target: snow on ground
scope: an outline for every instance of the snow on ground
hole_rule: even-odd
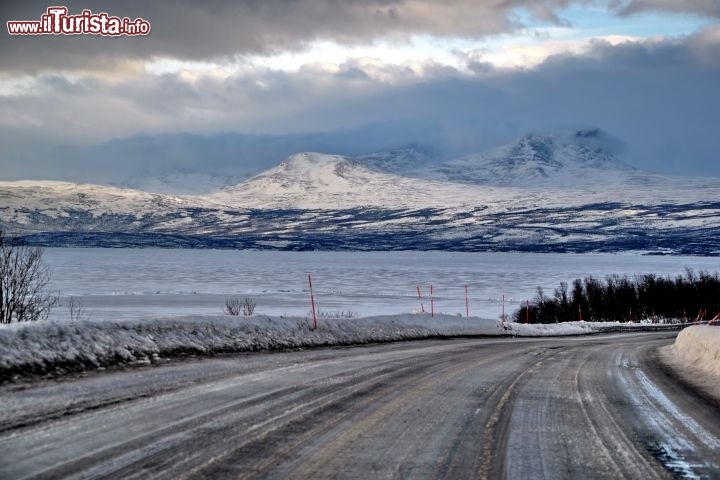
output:
[[[242,317],[210,317],[192,316],[138,320],[106,321],[51,321],[9,325],[0,328],[0,381],[26,375],[89,370],[115,365],[145,364],[171,357],[279,349],[345,345],[471,335],[517,336],[577,335],[618,329],[621,324],[573,322],[550,325],[531,325],[503,323],[498,320],[442,315],[401,314],[361,318],[319,319],[319,330],[311,331],[309,319],[296,317],[289,318],[264,316]]]
[[[679,361],[689,368],[700,370],[714,376],[720,380],[720,325],[697,325],[685,329],[679,333],[671,350],[675,357]]]

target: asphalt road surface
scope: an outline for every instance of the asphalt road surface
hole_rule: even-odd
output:
[[[720,478],[720,410],[680,386],[658,366],[654,350],[673,341],[672,332],[541,339],[467,339],[400,343],[362,347],[226,356],[66,379],[0,386],[0,478],[313,478],[379,479],[384,478],[512,478],[585,479],[596,478]]]

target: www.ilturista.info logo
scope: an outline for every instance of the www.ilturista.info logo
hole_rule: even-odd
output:
[[[42,15],[40,21],[7,21],[9,35],[70,35],[87,34],[108,36],[135,35],[148,35],[151,28],[150,23],[141,18],[133,19],[110,16],[106,13],[93,14],[90,10],[86,9],[79,15],[68,15],[66,6],[48,7],[47,12]]]

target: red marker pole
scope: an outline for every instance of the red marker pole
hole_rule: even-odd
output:
[[[430,288],[430,292],[431,310],[431,316],[435,317],[434,316],[434,306],[433,287],[431,283]]]
[[[466,313],[466,317],[469,317],[469,312],[468,293],[468,286],[466,285],[464,286],[465,292],[465,297]]]
[[[581,306],[578,302],[578,306],[579,320],[582,321],[583,321],[582,314]]]
[[[425,313],[424,306],[423,304],[420,289],[418,284],[417,288],[417,292],[419,301],[420,302],[421,310],[422,313]]]
[[[313,330],[317,330],[317,320],[315,306],[313,291],[312,284],[311,275],[309,272],[308,277],[308,278],[310,293],[311,305],[313,317]]]

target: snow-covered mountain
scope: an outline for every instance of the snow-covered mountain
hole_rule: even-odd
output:
[[[634,169],[616,160],[612,140],[599,131],[592,130],[563,135],[530,135],[486,155],[474,155],[443,163],[413,146],[356,158],[308,152],[292,155],[281,164],[243,182],[200,195],[169,195],[107,186],[53,182],[0,182],[0,230],[30,234],[30,241],[47,245],[148,245],[206,247],[313,249],[432,249],[455,250],[596,251],[644,250],[679,253],[720,254],[720,180],[661,176]]]
[[[57,217],[70,217],[69,208],[95,218],[110,214],[131,214],[142,215],[160,209],[172,208],[178,205],[196,205],[195,199],[190,200],[175,196],[158,195],[132,189],[100,185],[50,181],[17,181],[13,182],[0,182],[0,208],[5,214],[2,219],[6,221],[10,219],[18,221],[30,218],[33,214]],[[21,208],[26,213],[20,216],[6,217],[8,211],[18,212]]]
[[[508,145],[503,146],[488,153],[469,155],[440,164],[426,168],[422,174],[427,177],[457,182],[488,185],[537,186],[563,186],[570,187],[584,185],[613,183],[624,180],[631,173],[639,173],[632,167],[617,160],[614,153],[618,148],[618,142],[610,137],[599,129],[578,130],[569,134],[529,134]]]
[[[444,208],[472,203],[479,203],[486,196],[473,186],[459,186],[449,189],[446,183],[407,177],[374,169],[355,159],[334,155],[307,152],[293,155],[276,167],[235,186],[225,188],[209,197],[212,201],[228,205],[257,208],[341,209],[363,207],[374,207],[394,209],[405,208],[440,207]]]
[[[17,181],[13,182],[0,182],[0,230],[25,233],[55,231],[109,231],[126,232],[149,231],[184,231],[189,224],[195,227],[203,223],[203,218],[209,212],[216,212],[219,206],[206,198],[198,197],[154,194],[132,189],[110,186],[49,181]]]

